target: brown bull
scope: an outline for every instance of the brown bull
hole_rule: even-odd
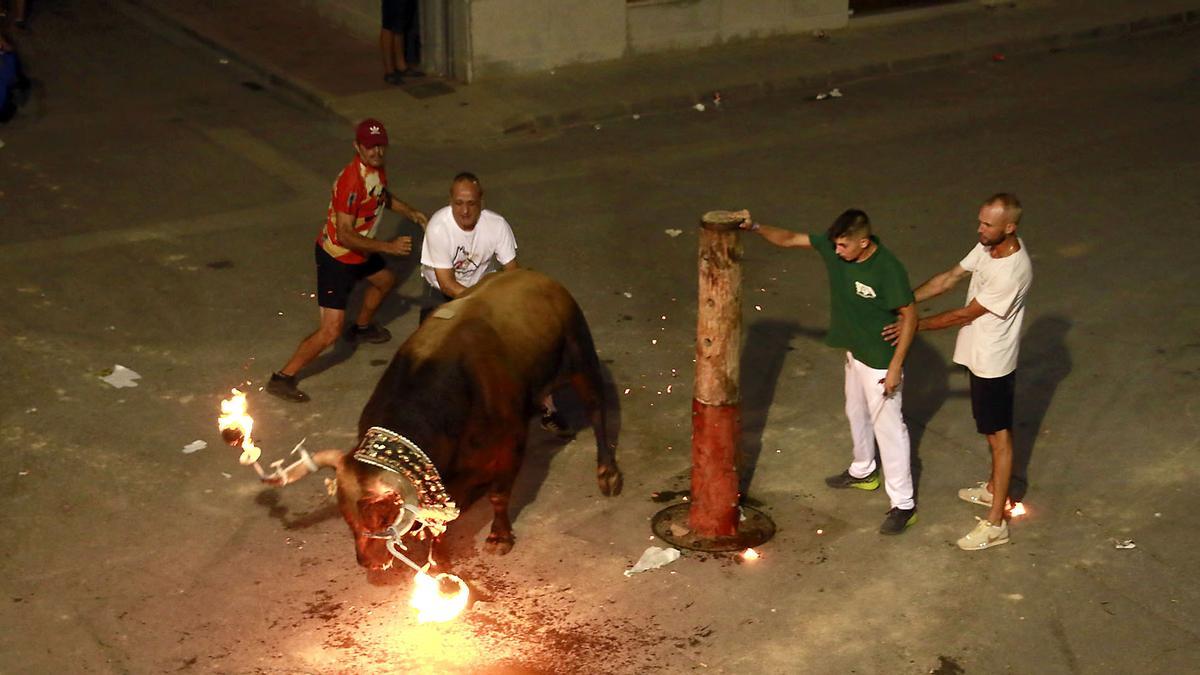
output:
[[[598,358],[583,313],[565,288],[547,276],[528,270],[516,270],[490,275],[458,299],[441,307],[401,346],[363,410],[358,426],[360,444],[370,427],[384,427],[414,442],[436,466],[450,497],[464,510],[486,491],[495,511],[485,550],[502,555],[511,550],[514,539],[508,511],[511,490],[524,453],[530,420],[549,391],[570,384],[589,413],[597,447],[597,478],[602,494],[617,495],[623,482],[607,437],[604,397]],[[338,506],[355,536],[358,563],[373,570],[383,568],[392,560],[382,540],[367,535],[387,528],[396,520],[403,502],[394,473],[353,458],[353,451],[327,450],[313,454],[311,463],[297,463],[277,485],[297,480],[312,469],[330,465],[336,470]]]

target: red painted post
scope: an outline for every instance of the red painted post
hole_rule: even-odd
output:
[[[703,215],[699,237],[699,302],[696,347],[696,370],[692,416],[692,453],[691,506],[689,510],[689,527],[697,535],[710,538],[732,536],[738,532],[738,482],[736,459],[740,429],[739,369],[741,322],[741,251],[738,226],[740,219],[725,211],[713,211]]]

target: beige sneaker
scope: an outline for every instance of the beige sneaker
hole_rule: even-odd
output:
[[[999,545],[1009,543],[1009,536],[1007,524],[1004,520],[998,525],[993,525],[985,519],[976,517],[978,524],[966,535],[958,540],[957,544],[960,549],[969,551],[974,550],[980,550]]]
[[[986,482],[980,482],[974,487],[959,489],[958,494],[959,498],[965,501],[976,504],[987,506],[991,506],[993,501],[993,495],[988,491]]]

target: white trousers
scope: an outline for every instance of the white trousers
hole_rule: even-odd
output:
[[[914,509],[909,433],[902,414],[902,389],[897,389],[891,397],[885,397],[882,381],[887,376],[887,370],[874,369],[856,360],[851,353],[847,352],[845,370],[845,411],[849,422],[853,443],[853,461],[849,468],[850,475],[860,478],[868,476],[876,469],[875,448],[877,442],[883,466],[885,488],[893,508]]]

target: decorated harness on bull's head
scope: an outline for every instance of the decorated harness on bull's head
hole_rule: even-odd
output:
[[[396,549],[406,549],[400,539],[410,533],[436,537],[443,533],[449,523],[458,517],[459,510],[446,491],[437,468],[423,451],[408,438],[382,427],[370,427],[353,456],[355,460],[384,469],[409,485],[415,493],[415,503],[405,498],[398,513],[392,524],[384,530],[367,534],[370,538],[386,539],[389,552],[411,566],[417,567]]]

